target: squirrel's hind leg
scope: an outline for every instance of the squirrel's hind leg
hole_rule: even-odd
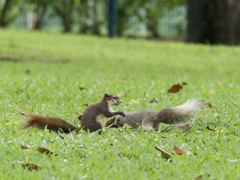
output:
[[[142,122],[142,126],[144,130],[154,130],[154,124],[152,119],[150,118],[144,118]]]

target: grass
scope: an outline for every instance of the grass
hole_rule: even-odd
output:
[[[0,179],[162,179],[194,179],[200,175],[204,175],[202,179],[240,179],[239,159],[240,153],[239,142],[240,125],[239,118],[240,88],[240,79],[239,66],[240,52],[239,47],[196,45],[179,43],[138,40],[100,38],[91,36],[82,36],[71,34],[65,34],[7,30],[0,30],[0,56],[18,58],[19,62],[0,61],[0,143]],[[88,134],[84,132],[63,135],[65,139],[61,139],[56,133],[31,129],[20,131],[15,123],[24,118],[21,113],[34,113],[62,118],[74,125],[80,124],[77,118],[86,108],[85,104],[91,104],[99,102],[104,93],[120,93],[127,94],[127,97],[122,97],[123,103],[113,110],[134,111],[147,108],[157,110],[178,105],[184,102],[189,98],[200,98],[205,102],[211,103],[221,109],[205,108],[200,111],[194,120],[187,122],[191,127],[190,131],[184,132],[168,125],[162,124],[162,130],[157,132],[135,130],[125,125],[122,129],[113,129],[105,128],[104,133],[100,136],[96,133]],[[173,154],[172,162],[167,161],[160,156],[161,153],[154,148],[155,145],[171,153],[174,145],[184,150],[189,150],[197,154],[196,156]],[[173,84],[187,82],[180,93],[167,95],[167,91]],[[21,163],[34,163],[42,168],[37,171],[29,171],[22,168]],[[59,155],[49,157],[36,151],[40,145]],[[205,128],[210,123],[214,123],[216,127],[209,125],[217,131],[210,131]],[[20,144],[30,145],[30,150],[21,150]],[[148,102],[155,97],[159,103],[152,104]],[[139,104],[127,104],[133,99],[139,101]],[[88,88],[80,92],[79,86]],[[117,156],[120,151],[124,157]],[[6,123],[14,122],[10,125]]]

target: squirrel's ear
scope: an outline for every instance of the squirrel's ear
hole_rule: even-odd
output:
[[[105,92],[104,97],[108,97],[108,94],[106,93]]]

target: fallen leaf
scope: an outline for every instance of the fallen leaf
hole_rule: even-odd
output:
[[[217,94],[214,92],[210,92],[212,91],[208,92],[208,96]]]
[[[125,126],[124,125],[124,124],[117,126],[119,125],[114,125],[114,124],[116,117],[115,117],[111,119],[106,122],[105,127],[109,127],[110,125],[110,128],[117,128]]]
[[[183,151],[176,146],[176,144],[173,149],[173,153],[174,152],[179,155],[182,155]],[[184,152],[188,155],[193,155],[193,152],[186,150],[184,150]],[[195,155],[195,154],[194,153],[194,155]]]
[[[80,115],[79,117],[78,115],[78,120],[81,121],[82,117],[82,115]]]
[[[28,164],[21,164],[21,165],[25,170],[27,168],[29,170],[34,170],[32,169],[37,170],[42,168],[36,165],[31,163],[26,163]]]
[[[189,131],[190,127],[188,124],[183,124],[185,125],[180,125],[176,126],[178,127],[178,129],[186,131],[186,132]]]
[[[129,101],[128,104],[134,104],[132,103],[137,104],[138,104],[140,103],[136,100],[133,99]]]
[[[158,103],[158,102],[154,97],[154,99],[149,102],[151,103]]]
[[[167,137],[161,136],[161,138],[165,138]]]
[[[127,94],[119,93],[115,94],[119,97],[124,96],[122,97],[127,97]]]
[[[123,134],[121,132],[117,134],[117,136],[121,136]]]
[[[168,93],[174,93],[179,92],[182,88],[183,90],[182,84],[181,86],[178,82],[178,84],[172,85],[172,86],[169,90],[168,88]]]
[[[194,179],[197,179],[198,180],[202,178],[203,176],[204,175],[199,175],[199,176]],[[210,174],[207,174],[208,177],[210,177]]]
[[[182,86],[183,86],[188,84],[186,82],[182,82]]]
[[[155,146],[156,149],[162,153],[162,157],[166,159],[172,158],[171,157],[171,155],[162,149],[157,146]]]
[[[25,72],[26,74],[30,74],[31,73],[29,69],[28,68]]]
[[[21,149],[30,149],[30,147],[26,145],[21,145]]]
[[[182,155],[182,150],[180,150],[177,146],[176,148],[176,144],[173,149],[173,153],[174,152],[179,155]]]
[[[45,153],[45,151],[47,155],[52,155],[54,153],[52,152],[47,149],[43,147],[38,147],[38,149],[37,150],[42,153]],[[54,155],[57,156],[57,154]]]
[[[123,79],[117,79],[117,81],[121,82],[125,82],[124,81]]]
[[[114,124],[116,117],[115,117],[113,118],[112,118],[106,122],[105,127],[107,127],[111,125],[112,124]]]
[[[219,130],[221,131],[218,130],[214,132],[218,133],[219,133],[219,132],[223,134],[227,134],[228,132],[228,130]]]
[[[214,109],[219,110],[219,108],[215,106],[214,106],[210,103],[203,103],[204,106],[208,106],[210,108],[214,107]]]
[[[6,123],[6,125],[10,126],[11,125],[19,125],[24,122],[24,120],[20,120],[18,121],[14,121]]]
[[[60,135],[58,136],[62,139],[64,139],[64,137]]]
[[[82,104],[85,106],[89,106],[89,104]]]
[[[23,116],[25,116],[25,114],[23,113],[20,114]]]
[[[79,88],[81,91],[85,89],[86,91],[86,88],[84,87],[79,86]]]
[[[122,153],[120,151],[118,154],[119,157],[124,157]]]
[[[198,155],[193,153],[193,152],[186,150],[185,151],[187,155],[192,155],[194,154],[195,155]]]
[[[211,131],[215,131],[215,130],[211,128],[208,126],[207,125],[206,129]]]

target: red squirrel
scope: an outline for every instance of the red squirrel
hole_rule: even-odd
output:
[[[95,104],[93,104],[87,107],[82,116],[81,125],[80,129],[68,123],[61,119],[53,117],[45,117],[34,114],[28,114],[27,117],[26,121],[22,124],[22,129],[24,129],[30,127],[35,127],[40,129],[44,129],[47,125],[47,129],[58,132],[57,131],[59,130],[65,133],[68,133],[75,130],[79,131],[81,129],[91,132],[99,131],[99,134],[103,133],[102,132],[103,126],[101,121],[103,118],[115,116],[116,115],[125,116],[125,113],[121,111],[113,111],[112,106],[117,106],[122,102],[120,98],[115,95],[109,94],[104,94],[104,95],[101,101]]]

